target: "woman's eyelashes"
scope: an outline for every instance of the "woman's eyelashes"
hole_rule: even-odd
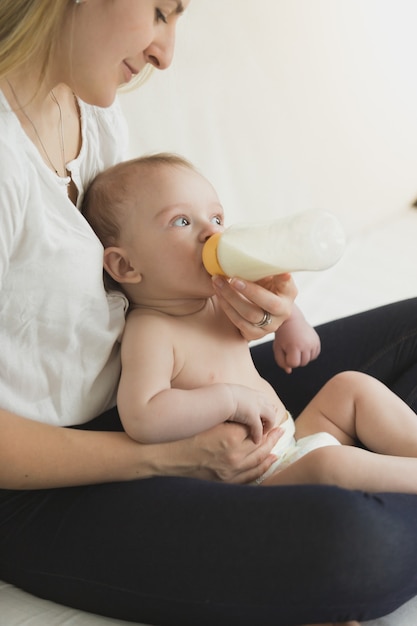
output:
[[[155,12],[156,22],[157,22],[161,21],[166,24],[168,23],[168,19],[166,15],[159,9],[157,8]]]

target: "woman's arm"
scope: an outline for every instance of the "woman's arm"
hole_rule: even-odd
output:
[[[124,433],[112,432],[92,432],[54,426],[26,419],[1,409],[0,414],[0,487],[5,488],[26,489],[56,487],[131,479],[137,476],[147,476],[152,474],[146,450],[140,455],[138,450]]]
[[[0,409],[0,489],[38,489],[130,480],[155,476],[171,475],[239,483],[250,482],[262,474],[274,460],[271,450],[280,436],[276,428],[267,434],[260,445],[256,445],[248,437],[245,428],[235,424],[226,424],[189,439],[171,443],[147,445],[136,443],[123,432],[102,432],[71,429],[44,424],[23,418]]]

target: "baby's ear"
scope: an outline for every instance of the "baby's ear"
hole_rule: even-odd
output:
[[[134,267],[132,265],[126,252],[123,248],[112,246],[114,247],[109,247],[104,250],[103,262],[104,268],[111,277],[117,282],[121,284],[130,283],[139,283],[142,278],[141,273]]]

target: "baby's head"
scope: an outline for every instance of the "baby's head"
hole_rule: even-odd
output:
[[[142,197],[145,202],[150,188],[156,185],[158,189],[158,181],[154,179],[164,167],[183,167],[195,172],[194,166],[186,159],[178,155],[169,153],[158,153],[129,160],[120,163],[98,174],[90,184],[83,199],[82,212],[105,248],[119,244],[123,238],[123,231],[130,214],[140,210]]]
[[[201,266],[201,250],[207,238],[223,228],[223,211],[213,186],[184,158],[174,154],[160,153],[123,162],[99,174],[87,189],[83,204],[83,213],[105,248],[104,265],[107,271],[117,283],[122,284],[129,298],[133,288],[137,293],[138,289],[129,285],[141,283],[140,290],[152,281],[156,289],[159,284],[162,290],[162,281],[159,268],[164,267],[165,274],[177,272],[177,276],[172,278],[172,284],[177,283],[176,278],[186,281],[193,280],[191,267]],[[185,268],[188,263],[188,276]]]

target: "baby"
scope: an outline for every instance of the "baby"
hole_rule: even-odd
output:
[[[312,483],[330,484],[352,489],[417,493],[417,419],[413,411],[378,380],[358,372],[342,372],[328,381],[294,422],[274,390],[258,373],[252,361],[248,344],[220,307],[215,297],[212,280],[202,264],[202,248],[208,237],[224,228],[223,209],[211,184],[187,160],[175,155],[159,154],[122,163],[102,173],[94,180],[85,197],[83,212],[104,245],[104,267],[111,280],[123,289],[131,304],[121,345],[122,371],[118,394],[118,407],[124,428],[132,438],[147,443],[186,438],[226,421],[236,421],[245,425],[254,441],[259,442],[267,431],[278,426],[282,433],[274,452],[277,458],[270,470],[256,482],[266,485]],[[299,326],[301,342],[308,325],[297,308],[293,314]],[[359,440],[363,447],[354,447]]]

